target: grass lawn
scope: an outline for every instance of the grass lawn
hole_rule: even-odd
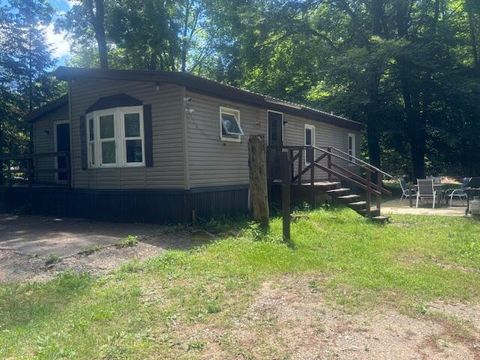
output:
[[[157,358],[161,359],[215,357],[211,354],[224,354],[220,358],[262,358],[261,353],[242,347],[233,334],[242,322],[265,283],[275,284],[286,276],[296,279],[305,279],[309,291],[321,294],[326,306],[348,314],[363,313],[379,307],[390,307],[413,318],[428,316],[427,304],[441,300],[478,304],[480,299],[480,222],[464,218],[393,216],[393,223],[384,226],[372,224],[351,211],[340,209],[322,210],[306,213],[309,218],[301,218],[291,225],[293,244],[289,246],[281,242],[281,219],[273,219],[270,230],[265,233],[256,227],[243,222],[215,227],[225,234],[218,240],[187,251],[168,251],[163,255],[144,262],[132,262],[108,276],[95,278],[84,275],[64,274],[47,283],[0,285],[0,358],[77,359],[134,359]],[[276,350],[274,344],[263,350],[273,358]],[[215,335],[207,334],[206,328]]]

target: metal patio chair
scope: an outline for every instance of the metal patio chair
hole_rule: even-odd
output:
[[[407,184],[404,178],[399,178],[400,186],[401,186],[402,194],[400,200],[407,199],[413,196],[416,196],[416,190],[412,189],[409,189]]]
[[[435,208],[435,204],[438,198],[437,193],[436,189],[435,191],[434,183],[433,179],[417,179],[417,185],[418,185],[416,201],[416,208],[418,208],[419,202],[422,199],[432,199],[433,203],[432,206],[433,210]]]
[[[446,195],[449,199],[449,206],[452,206],[453,202],[453,199],[456,198],[466,201],[468,197],[467,193],[465,191],[472,178],[468,177],[467,179],[467,177],[463,179],[463,180],[460,188],[456,189],[451,189],[447,190]]]

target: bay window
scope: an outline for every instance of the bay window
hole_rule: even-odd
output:
[[[125,107],[95,111],[87,114],[87,139],[88,163],[90,168],[105,167],[120,167],[145,166],[145,161],[143,115],[143,109],[140,105],[131,107]]]

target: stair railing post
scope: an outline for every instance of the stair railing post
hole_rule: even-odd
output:
[[[281,184],[282,192],[282,209],[283,231],[283,240],[286,242],[290,242],[290,224],[291,220],[290,209],[290,200],[291,180],[289,177],[289,164],[291,160],[288,158],[289,152],[282,152],[280,157],[281,165],[281,172],[282,186]]]
[[[366,172],[366,188],[367,186],[366,193],[366,207],[367,215],[370,219],[371,215],[371,173],[369,169],[367,169]]]
[[[290,161],[290,175],[292,181],[294,178],[294,162],[292,161]],[[289,159],[293,159],[293,149],[290,149],[288,150],[289,154]]]
[[[309,151],[310,149],[310,157],[311,161],[310,162],[310,181],[311,201],[311,205],[312,209],[314,209],[316,204],[315,203],[315,176],[314,172],[315,168],[314,163],[314,151],[313,147],[310,146]]]
[[[330,147],[328,147],[327,150],[329,153],[327,157],[327,166],[329,170],[331,170],[332,164],[331,152],[332,148]],[[328,181],[332,181],[332,176],[330,172],[328,174]]]
[[[377,197],[377,208],[380,213],[381,210],[381,197],[383,182],[383,174],[381,173],[377,173],[377,189],[379,192],[378,196]]]
[[[303,165],[304,167],[303,160],[303,148],[299,148],[298,169],[298,184],[300,187],[302,183],[302,179]]]

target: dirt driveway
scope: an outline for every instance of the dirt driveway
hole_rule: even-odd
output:
[[[144,259],[158,254],[168,248],[187,248],[193,245],[192,241],[196,242],[204,239],[184,231],[179,231],[172,233],[171,228],[153,225],[112,223],[82,219],[45,217],[41,216],[23,216],[0,214],[0,282],[11,281],[40,280],[49,279],[60,271],[69,270],[81,272],[86,271],[94,274],[108,272],[118,267],[124,262],[134,259]],[[135,239],[134,246],[122,246],[121,242],[128,237]]]

